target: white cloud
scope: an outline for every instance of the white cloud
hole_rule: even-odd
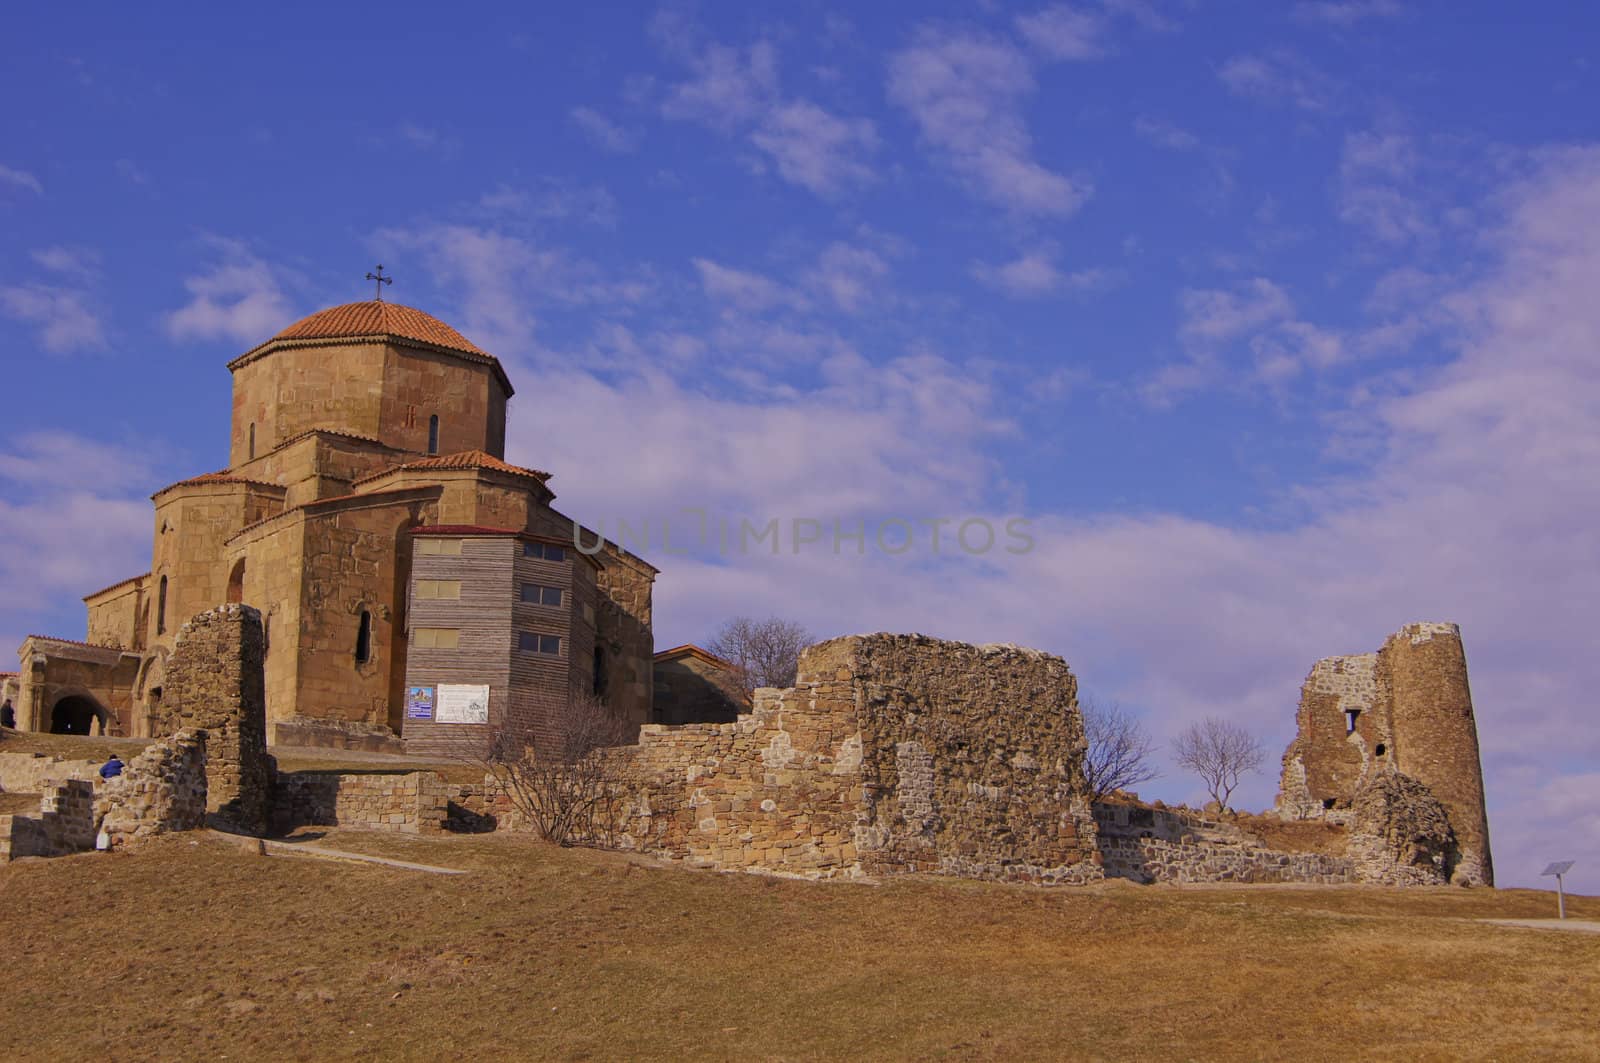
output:
[[[912,45],[890,59],[889,98],[914,116],[922,135],[971,189],[982,197],[1021,214],[1066,215],[1075,211],[1090,194],[1090,187],[1040,165],[1033,157],[1032,142],[1020,112],[1020,101],[1036,88],[1026,55],[1005,40],[973,33],[925,28],[918,32]]]
[[[826,295],[837,308],[848,313],[856,313],[883,293],[885,279],[891,271],[888,263],[874,250],[835,241],[823,250],[816,263],[805,275],[806,282],[813,289]]]
[[[99,314],[90,304],[92,296],[86,291],[39,284],[0,288],[0,314],[37,326],[39,342],[50,352],[62,353],[104,348],[106,342]]]
[[[859,157],[876,149],[877,139],[873,124],[865,119],[842,119],[805,100],[798,100],[773,108],[749,137],[755,145],[772,157],[782,177],[825,198],[831,198],[847,186],[872,181],[875,173]]]
[[[46,431],[14,437],[0,453],[0,522],[7,548],[0,552],[0,583],[7,591],[0,603],[0,625],[9,637],[0,643],[0,655],[11,655],[27,632],[82,639],[84,619],[80,596],[149,568],[152,513],[147,495],[159,477],[149,440],[132,447],[62,431]]]
[[[1176,32],[1180,27],[1179,23],[1170,17],[1149,0],[1101,0],[1101,5],[1108,13],[1128,18],[1138,23],[1145,29],[1160,32]]]
[[[537,319],[533,308],[542,305],[630,307],[648,298],[655,286],[646,272],[618,280],[608,278],[593,264],[554,247],[535,244],[529,240],[485,226],[441,223],[378,230],[369,243],[387,261],[400,261],[408,255],[429,272],[435,283],[450,293],[459,307],[459,327],[474,343],[501,356],[532,351],[536,346]]]
[[[717,44],[698,46],[693,29],[669,20],[664,31],[658,19],[657,35],[691,68],[691,78],[669,88],[661,109],[666,118],[696,120],[728,136],[741,136],[771,160],[780,178],[829,200],[850,188],[873,181],[876,175],[865,160],[879,145],[874,123],[864,118],[842,117],[805,98],[785,99],[779,89],[777,51],[765,40],[743,49]]]
[[[1178,337],[1185,352],[1183,359],[1162,367],[1139,385],[1140,396],[1156,407],[1168,407],[1185,397],[1220,383],[1235,387],[1251,383],[1277,389],[1304,372],[1322,372],[1346,361],[1353,351],[1345,336],[1299,318],[1293,301],[1286,290],[1267,278],[1254,277],[1231,289],[1186,289],[1179,294],[1180,323]],[[1245,359],[1244,364],[1229,360],[1230,354]]]
[[[1290,51],[1278,49],[1261,54],[1235,56],[1224,63],[1217,74],[1224,85],[1235,94],[1275,104],[1290,105],[1312,113],[1331,109],[1339,87],[1310,62]]]
[[[283,288],[283,273],[257,256],[243,241],[213,236],[204,239],[214,261],[206,271],[186,278],[183,283],[191,297],[188,303],[164,317],[167,333],[178,340],[207,340],[224,339],[243,344],[260,343],[294,321],[297,317]]]
[[[1015,259],[998,265],[982,262],[975,263],[972,269],[974,277],[983,283],[1015,298],[1037,298],[1072,291],[1087,291],[1109,284],[1112,276],[1103,269],[1094,268],[1065,272],[1056,263],[1054,254],[1043,250],[1033,250],[1022,254]]]
[[[85,280],[92,278],[98,274],[101,259],[98,252],[87,248],[58,245],[36,250],[31,253],[33,260],[46,269]]]
[[[1018,16],[1014,21],[1020,35],[1030,44],[1048,57],[1060,60],[1079,61],[1099,58],[1107,52],[1103,39],[1106,27],[1104,18],[1095,12],[1065,4],[1055,4],[1032,14]]]
[[[1200,146],[1199,137],[1170,123],[1144,116],[1135,120],[1135,132],[1144,140],[1159,147],[1177,151],[1190,151]]]
[[[1321,23],[1342,27],[1347,27],[1368,19],[1399,17],[1405,13],[1404,7],[1395,0],[1301,0],[1294,5],[1293,12],[1295,17],[1303,21]]]
[[[31,191],[36,194],[43,195],[43,186],[36,176],[29,172],[13,168],[0,164],[0,184],[8,184]]]
[[[1344,141],[1337,188],[1341,220],[1364,229],[1384,243],[1399,244],[1428,236],[1434,231],[1425,205],[1416,188],[1416,174],[1421,160],[1414,139],[1401,133],[1356,132],[1347,134]]]
[[[608,152],[619,154],[631,152],[636,145],[634,136],[594,108],[586,106],[578,106],[569,111],[569,118],[594,145]]]
[[[662,107],[663,113],[672,119],[692,119],[726,131],[759,118],[776,102],[778,93],[777,52],[769,42],[760,41],[744,49],[714,44],[688,58],[693,74],[688,80],[672,87]]]
[[[432,128],[411,122],[404,122],[397,127],[396,134],[401,142],[418,150],[437,154],[446,157],[453,156],[459,149],[459,143],[455,138],[447,136]]]
[[[699,275],[702,287],[708,297],[746,312],[758,312],[782,305],[793,305],[797,298],[793,292],[761,275],[728,267],[704,258],[696,258],[691,261]]]

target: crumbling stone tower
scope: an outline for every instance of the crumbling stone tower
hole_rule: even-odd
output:
[[[1456,846],[1449,870],[1453,882],[1493,885],[1493,876],[1480,756],[1464,651],[1458,626],[1451,623],[1413,623],[1388,638],[1379,652],[1318,660],[1304,683],[1297,719],[1298,734],[1285,752],[1277,810],[1287,818],[1322,818],[1348,823],[1358,794],[1382,773],[1399,773],[1423,785],[1447,811]]]
[[[166,670],[166,693],[161,703],[160,732],[165,734],[197,728],[207,732],[206,754],[207,810],[225,824],[250,833],[264,833],[270,811],[273,765],[266,749],[265,697],[263,675],[264,635],[260,612],[247,604],[225,604],[197,615],[182,626]]]

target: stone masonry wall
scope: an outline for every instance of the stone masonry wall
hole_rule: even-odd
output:
[[[160,734],[192,729],[204,730],[208,736],[207,763],[208,809],[233,828],[261,834],[267,826],[274,766],[266,750],[265,705],[263,679],[263,633],[260,612],[247,605],[226,604],[199,614],[183,625],[166,667],[165,693],[161,702]]]
[[[1457,884],[1494,884],[1479,748],[1464,651],[1457,625],[1446,623],[1414,623],[1389,637],[1377,653],[1324,659],[1314,665],[1303,687],[1297,718],[1297,735],[1285,751],[1276,812],[1285,819],[1321,818],[1349,825],[1355,823],[1357,805],[1372,786],[1394,775],[1404,776],[1437,800],[1447,817],[1452,849],[1444,855],[1443,872]],[[1405,878],[1428,872],[1394,870],[1390,875]],[[1370,855],[1381,862],[1382,844]]]
[[[733,723],[645,727],[638,745],[618,751],[637,787],[621,844],[657,850],[704,865],[820,877],[924,871],[975,877],[1051,882],[1082,882],[1100,879],[1093,821],[1082,784],[1083,730],[1076,706],[1076,682],[1060,658],[1007,646],[976,646],[913,635],[878,634],[830,640],[804,651],[795,688],[759,690],[751,713]]]
[[[328,826],[413,833],[432,833],[444,829],[449,801],[448,789],[439,773],[428,771],[404,773],[347,773],[316,771],[281,773],[277,780],[272,819],[274,831],[284,834],[300,826]]]
[[[1097,804],[1094,811],[1105,875],[1143,883],[1282,882],[1341,884],[1359,880],[1356,864],[1351,858],[1315,853],[1287,852],[1268,849],[1260,841],[1229,824],[1188,812],[1119,804]]]
[[[125,766],[123,773],[103,784],[93,806],[95,819],[113,849],[141,843],[161,833],[203,828],[207,809],[207,777],[206,732],[188,729],[154,743]]]
[[[99,781],[99,770],[104,762],[96,760],[70,760],[38,753],[21,752],[17,753],[0,753],[0,790],[16,793],[41,793],[47,786],[71,779],[75,779],[94,783]]]
[[[94,788],[92,783],[83,780],[69,779],[45,785],[42,789],[39,813],[31,815],[19,813],[0,816],[0,862],[24,856],[54,856],[83,851],[92,847],[94,839]]]

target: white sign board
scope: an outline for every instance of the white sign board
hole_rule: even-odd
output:
[[[488,720],[489,685],[447,685],[438,685],[434,717],[436,723],[486,724]]]

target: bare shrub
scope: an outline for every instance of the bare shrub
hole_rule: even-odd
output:
[[[1084,759],[1083,769],[1091,800],[1100,801],[1116,790],[1130,790],[1136,785],[1160,777],[1149,761],[1157,746],[1140,720],[1116,703],[1104,707],[1092,698],[1085,698],[1080,705],[1088,747]]]
[[[1260,741],[1239,724],[1214,717],[1208,717],[1189,726],[1174,739],[1172,744],[1175,762],[1199,775],[1223,812],[1228,811],[1228,801],[1242,776],[1258,770],[1264,757],[1264,750]]]
[[[747,700],[757,687],[789,687],[795,683],[800,652],[816,640],[811,632],[799,623],[776,617],[759,620],[741,616],[726,621],[708,643],[707,650],[735,665],[735,682]]]
[[[618,759],[607,750],[633,741],[633,729],[594,695],[576,692],[538,725],[512,725],[492,731],[487,742],[461,747],[462,757],[482,766],[509,800],[514,810],[545,839],[567,847],[581,842],[608,844],[614,839],[617,818],[625,798],[625,781]]]

